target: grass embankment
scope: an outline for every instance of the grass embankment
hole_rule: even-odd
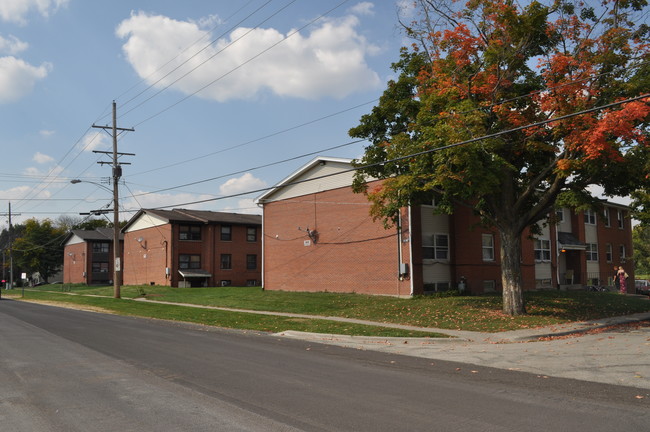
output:
[[[525,292],[527,316],[511,317],[501,313],[501,299],[500,295],[400,298],[354,294],[307,293],[264,291],[256,287],[182,288],[154,286],[124,286],[121,291],[123,299],[143,297],[152,300],[229,308],[351,318],[424,327],[492,332],[529,328],[650,311],[650,303],[647,299],[610,293],[575,291],[567,292],[561,291]],[[224,327],[276,332],[287,330],[294,330],[324,333],[390,336],[423,336],[421,333],[381,327],[360,325],[312,319],[281,317],[164,305],[147,302],[138,302],[46,292],[56,290],[88,295],[113,296],[113,287],[99,287],[50,285],[38,287],[37,291],[27,290],[24,297],[28,300],[61,301],[97,307],[115,313],[201,323]]]

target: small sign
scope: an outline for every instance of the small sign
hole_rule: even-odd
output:
[[[121,259],[120,257],[116,257],[115,264],[115,271],[120,271],[121,269]]]
[[[311,241],[309,240],[304,240],[304,246],[306,246],[306,247],[311,245]]]

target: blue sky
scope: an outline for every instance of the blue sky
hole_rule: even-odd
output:
[[[405,42],[397,24],[398,1],[285,0],[215,1],[193,0],[115,0],[108,2],[73,0],[0,0],[0,138],[2,142],[2,164],[0,168],[0,212],[6,213],[11,202],[14,223],[33,217],[56,219],[60,214],[71,216],[110,204],[111,194],[93,183],[70,184],[71,178],[101,183],[111,175],[108,157],[91,151],[112,151],[111,136],[91,125],[111,125],[111,101],[116,100],[119,127],[136,129],[120,136],[118,151],[136,155],[122,157],[124,184],[120,186],[121,220],[127,220],[137,209],[167,206],[250,213],[260,213],[253,201],[259,193],[226,200],[209,201],[195,206],[184,204],[271,186],[313,159],[313,155],[261,169],[255,167],[310,153],[353,158],[363,154],[364,142],[325,151],[354,141],[346,134],[374,105],[392,76],[390,64],[398,59],[400,48]],[[0,218],[0,226],[7,227],[7,218]]]

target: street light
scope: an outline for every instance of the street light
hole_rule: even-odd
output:
[[[103,185],[95,182],[77,179],[73,179],[70,183],[75,184],[83,182],[94,184],[104,189],[113,194],[113,237],[114,275],[113,279],[114,289],[114,298],[120,298],[121,278],[121,267],[119,230],[119,209],[118,196],[117,181],[114,181],[113,190]]]

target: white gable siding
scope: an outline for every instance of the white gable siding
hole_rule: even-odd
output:
[[[167,224],[169,222],[165,219],[163,219],[156,216],[145,213],[143,213],[134,223],[129,226],[126,232],[130,232],[139,230]]]
[[[66,243],[66,245],[72,245],[77,244],[84,243],[84,240],[78,236],[76,235],[72,235],[72,236]]]
[[[350,164],[328,161],[323,165],[316,165],[306,172],[291,180],[289,183],[301,182],[296,184],[289,184],[282,187],[264,199],[265,202],[282,200],[314,193],[344,187],[349,187],[353,182],[354,171],[350,171]],[[322,176],[329,176],[311,181],[304,181],[310,179],[315,179]],[[341,171],[343,174],[335,175],[331,175]]]

